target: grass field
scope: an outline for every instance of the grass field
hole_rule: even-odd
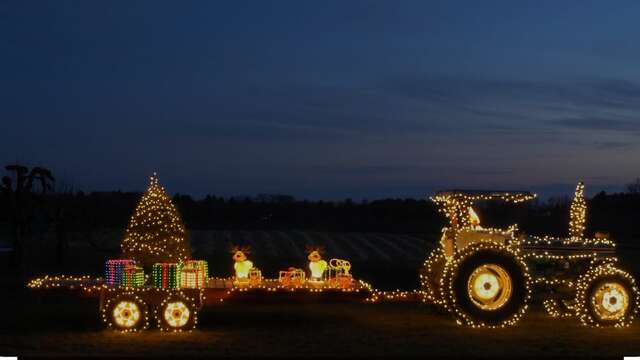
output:
[[[53,356],[88,355],[115,356],[281,356],[291,357],[310,356],[387,356],[521,358],[560,357],[607,357],[620,359],[622,355],[640,354],[640,323],[626,329],[587,329],[573,319],[552,320],[534,308],[517,327],[495,330],[466,328],[458,326],[447,316],[420,305],[409,303],[367,305],[347,304],[296,304],[258,305],[240,304],[207,308],[202,312],[199,329],[191,333],[172,334],[151,330],[136,334],[122,334],[104,330],[97,317],[95,301],[84,299],[71,300],[57,297],[45,297],[40,300],[24,298],[11,301],[4,300],[3,309],[12,309],[4,312],[0,340],[0,355]]]

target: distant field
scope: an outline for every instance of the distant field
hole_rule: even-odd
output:
[[[290,267],[305,267],[307,263],[305,251],[305,245],[319,245],[325,249],[325,258],[341,258],[351,261],[354,275],[370,282],[375,282],[380,288],[403,288],[410,289],[418,286],[418,270],[432,247],[435,240],[409,234],[366,233],[337,233],[289,230],[285,231],[188,231],[194,258],[208,260],[211,276],[227,277],[232,273],[232,264],[230,249],[234,244],[251,246],[251,259],[263,272],[266,276],[275,277],[280,270]],[[105,259],[118,257],[122,230],[102,230],[86,234],[72,233],[70,237],[70,245],[62,265],[55,264],[55,242],[48,238],[37,239],[33,241],[29,256],[33,260],[28,263],[30,273],[103,274]]]
[[[350,260],[353,266],[352,272],[356,277],[367,281],[382,289],[413,289],[419,286],[418,272],[425,258],[437,242],[437,238],[411,234],[365,233],[350,232],[340,233],[290,230],[282,231],[188,231],[194,258],[208,260],[211,276],[227,277],[232,273],[232,262],[229,250],[235,244],[251,246],[252,251],[250,257],[256,266],[260,268],[266,277],[277,277],[278,271],[291,267],[305,267],[307,262],[304,251],[306,245],[319,245],[325,248],[325,258],[340,258]],[[76,233],[71,236],[70,246],[62,265],[56,265],[54,242],[49,239],[34,239],[30,253],[29,271],[34,274],[51,273],[80,274],[103,274],[105,260],[119,255],[122,230],[103,230],[84,234]],[[640,248],[622,244],[618,249],[625,266],[636,273],[640,273]]]

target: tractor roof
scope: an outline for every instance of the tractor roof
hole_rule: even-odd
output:
[[[526,191],[503,191],[481,190],[465,190],[455,189],[453,190],[438,191],[431,199],[436,202],[458,201],[461,202],[489,201],[503,201],[517,203],[535,199],[536,194]]]

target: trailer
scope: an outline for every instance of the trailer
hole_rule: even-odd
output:
[[[175,332],[190,331],[196,328],[198,321],[198,314],[205,307],[245,302],[310,303],[343,302],[353,302],[364,303],[371,293],[371,286],[363,281],[354,281],[352,285],[338,288],[332,284],[306,284],[286,286],[278,279],[265,279],[258,285],[247,286],[234,284],[234,278],[209,278],[204,288],[160,288],[149,285],[134,287],[110,286],[105,279],[87,276],[46,276],[29,281],[28,287],[36,291],[60,291],[72,296],[98,299],[98,314],[108,328],[122,332],[133,332],[145,330],[155,326],[162,331]]]

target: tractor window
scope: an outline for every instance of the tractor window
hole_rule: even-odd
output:
[[[482,227],[506,228],[514,224],[518,224],[521,225],[526,219],[528,205],[525,203],[517,203],[517,204],[498,201],[486,201],[482,202],[478,202],[474,207],[480,219]]]

